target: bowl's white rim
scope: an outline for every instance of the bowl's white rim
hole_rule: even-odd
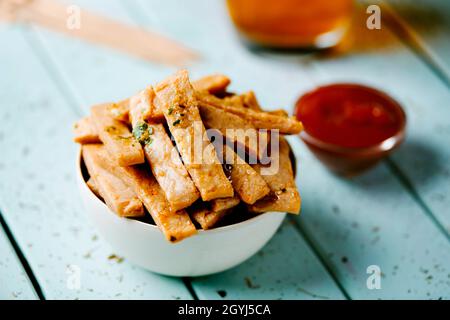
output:
[[[84,188],[86,188],[90,197],[101,204],[105,208],[115,217],[123,221],[127,221],[127,223],[131,223],[138,224],[150,228],[154,230],[160,231],[158,226],[143,222],[138,220],[130,219],[124,217],[120,217],[113,212],[104,202],[99,199],[87,185],[82,173],[81,168],[82,151],[82,147],[80,146],[77,157],[76,156],[77,161],[76,165],[77,171],[77,178],[81,181]],[[197,230],[197,234],[208,234],[224,232],[231,230],[237,229],[241,227],[255,223],[264,218],[267,214],[275,213],[283,216],[283,218],[288,214],[284,212],[277,212],[271,211],[259,214],[258,214],[253,217],[243,221],[229,225],[224,226],[206,230],[201,229]]]

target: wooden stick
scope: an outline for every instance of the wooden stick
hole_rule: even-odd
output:
[[[0,0],[0,20],[11,22],[24,22],[38,25],[70,36],[88,41],[95,44],[99,44],[148,60],[169,65],[183,66],[199,57],[195,52],[174,41],[150,31],[145,30],[139,27],[125,24],[115,20],[81,9],[79,13],[80,21],[79,27],[71,28],[68,22],[71,14],[68,10],[69,6],[53,0]]]

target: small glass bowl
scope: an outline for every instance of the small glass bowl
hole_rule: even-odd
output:
[[[386,157],[399,147],[405,137],[405,129],[403,128],[394,136],[389,138],[374,146],[362,148],[347,148],[338,146],[324,142],[313,137],[304,130],[300,135],[300,137],[320,161],[331,171],[339,175],[349,177],[359,175],[375,165],[381,160]]]
[[[357,148],[345,147],[323,141],[311,135],[305,130],[300,133],[300,137],[307,146],[320,161],[331,171],[336,174],[347,177],[351,177],[361,174],[374,166],[381,160],[389,155],[401,145],[405,138],[406,126],[406,115],[399,103],[385,93],[372,88],[390,104],[396,107],[399,117],[400,124],[398,130],[394,135],[378,143],[370,146]],[[296,103],[295,114],[297,114],[297,105]]]

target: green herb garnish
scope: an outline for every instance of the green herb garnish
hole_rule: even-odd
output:
[[[174,110],[173,107],[169,107],[168,112],[169,116],[170,115],[172,114]]]
[[[178,125],[181,121],[182,120],[178,119],[177,120],[173,122],[173,126],[174,126]]]
[[[145,133],[148,129],[148,124],[144,122],[138,122],[134,127],[132,131],[133,135],[135,136],[137,140],[140,140]]]
[[[153,134],[153,128],[148,126],[148,124],[144,122],[139,122],[133,129],[133,134],[136,139],[142,144],[147,145],[151,144],[154,140],[149,136]]]

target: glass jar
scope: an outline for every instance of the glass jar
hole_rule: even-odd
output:
[[[234,23],[238,29],[247,39],[260,45],[276,48],[297,48],[316,49],[333,47],[343,38],[350,24],[353,10],[353,0],[227,0],[229,12]]]

